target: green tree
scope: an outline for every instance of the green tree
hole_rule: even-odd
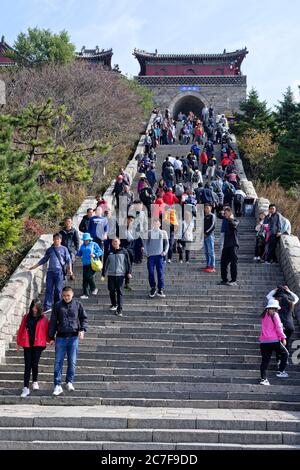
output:
[[[4,190],[2,186],[0,189],[0,254],[9,249],[13,249],[15,245],[18,241],[22,226],[22,221],[17,219],[16,216],[18,209],[10,203],[9,196]]]
[[[69,34],[63,30],[57,34],[53,33],[48,29],[40,29],[36,27],[34,28],[28,28],[28,33],[19,33],[14,44],[15,54],[17,61],[22,61],[26,63],[30,63],[35,65],[39,65],[50,62],[64,64],[75,61],[75,46],[70,41]]]
[[[278,102],[280,103],[275,106],[276,110],[273,115],[274,115],[274,125],[272,130],[275,138],[277,140],[284,136],[293,127],[296,113],[299,111],[299,107],[295,101],[293,93],[290,86],[283,95],[283,100]]]
[[[38,184],[38,180],[40,172],[40,163],[37,162],[32,165],[28,165],[28,159],[25,151],[14,148],[13,139],[14,130],[10,122],[11,117],[0,115],[0,171],[3,178],[3,182],[10,204],[18,208],[18,217],[20,218],[26,215],[33,216],[40,216],[46,211],[56,206],[60,200],[59,194],[51,194],[46,191],[42,191]]]
[[[48,98],[47,102],[40,105],[30,105],[26,108],[22,110],[18,116],[9,118],[10,122],[14,127],[14,145],[16,150],[21,150],[27,154],[29,168],[39,163],[39,182],[41,186],[50,182],[65,183],[74,183],[91,182],[92,171],[88,166],[88,157],[99,153],[104,154],[110,150],[110,145],[102,143],[98,141],[88,142],[84,144],[78,144],[69,140],[65,140],[66,133],[72,120],[66,112],[65,106],[54,106],[52,100]]]
[[[243,157],[248,165],[250,173],[255,180],[259,178],[264,179],[266,175],[266,172],[272,164],[274,156],[277,150],[277,145],[272,142],[272,135],[269,130],[263,131],[258,131],[255,129],[249,129],[243,133],[243,135],[239,137],[238,141],[240,150]]]
[[[258,92],[253,88],[249,92],[247,99],[240,104],[240,108],[242,112],[235,115],[235,120],[234,129],[237,134],[241,134],[249,129],[255,129],[259,131],[263,131],[268,129],[272,122],[272,115],[269,109],[268,109],[266,101],[260,101]]]

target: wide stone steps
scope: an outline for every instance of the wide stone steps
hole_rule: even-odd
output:
[[[5,364],[0,364],[0,413],[0,449],[150,449],[172,450],[197,449],[300,449],[300,381],[299,366],[290,363],[288,369],[289,377],[283,380],[276,377],[277,366],[273,357],[269,370],[270,387],[259,386],[259,367],[261,359],[258,340],[260,328],[260,317],[268,291],[285,282],[279,265],[257,264],[253,262],[255,239],[255,218],[242,217],[239,229],[240,242],[237,287],[219,286],[220,274],[219,242],[221,221],[217,219],[216,238],[217,274],[205,274],[201,270],[205,263],[204,249],[191,251],[191,264],[179,264],[178,255],[174,253],[173,262],[165,266],[166,298],[149,299],[148,275],[145,262],[133,266],[132,292],[124,292],[124,317],[118,317],[108,309],[110,304],[106,281],[100,282],[100,274],[96,274],[97,295],[82,301],[88,315],[89,329],[84,340],[80,343],[75,380],[75,391],[71,393],[66,391],[59,397],[52,396],[53,382],[54,348],[48,347],[43,353],[39,368],[39,391],[34,392],[25,400],[20,398],[24,368],[22,352],[17,353],[14,341],[7,352]],[[170,153],[174,156],[186,154],[190,146],[159,146],[157,166],[158,176],[163,159]],[[75,269],[76,279],[71,282],[77,297],[82,293],[82,266],[77,260]],[[300,331],[297,325],[295,339],[300,337]],[[16,411],[9,416],[9,408]]]

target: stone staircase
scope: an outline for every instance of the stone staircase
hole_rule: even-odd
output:
[[[238,287],[219,286],[220,273],[212,274],[202,273],[200,268],[205,264],[203,250],[193,251],[190,265],[180,264],[174,254],[174,263],[166,265],[166,298],[148,299],[149,290],[146,263],[134,265],[132,286],[134,291],[124,293],[124,317],[118,317],[108,310],[110,304],[106,282],[101,284],[98,276],[99,295],[83,302],[89,317],[89,331],[80,347],[75,382],[76,391],[57,397],[52,397],[54,352],[49,346],[43,354],[39,370],[40,389],[25,400],[19,399],[23,375],[23,356],[12,343],[6,355],[6,363],[0,367],[0,448],[136,449],[179,449],[298,448],[300,444],[300,366],[288,365],[289,379],[276,378],[276,366],[274,358],[269,371],[270,388],[259,385],[260,354],[258,340],[261,314],[267,293],[284,280],[279,266],[254,264],[252,260],[255,240],[253,218],[241,218],[239,233],[240,244],[238,274]],[[158,148],[158,168],[168,153],[180,156],[188,152],[186,147],[174,145]],[[81,265],[77,264],[74,286],[76,295],[81,295]],[[220,225],[219,221],[216,233],[218,243]],[[300,337],[299,326],[294,337]]]

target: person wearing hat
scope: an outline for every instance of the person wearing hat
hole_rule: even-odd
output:
[[[259,338],[262,360],[260,368],[261,374],[261,379],[260,384],[263,385],[271,385],[270,384],[267,378],[267,371],[273,351],[281,357],[279,368],[279,370],[276,375],[277,377],[282,378],[288,377],[288,375],[285,371],[289,354],[286,348],[286,335],[284,334],[283,327],[278,312],[280,309],[279,301],[270,297],[261,317],[261,333]]]
[[[102,256],[103,252],[97,243],[95,243],[89,233],[83,233],[82,238],[83,243],[75,256],[82,257],[83,271],[83,295],[79,298],[84,299],[88,299],[90,290],[92,295],[97,295],[98,291],[96,287],[94,278],[96,273],[91,266],[91,258],[99,258]]]
[[[143,173],[141,173],[140,176],[140,178],[138,182],[137,189],[138,194],[140,193],[142,189],[146,186],[146,175]]]

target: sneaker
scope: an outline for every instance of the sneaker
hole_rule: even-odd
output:
[[[124,288],[125,290],[129,291],[133,291],[133,288],[129,285],[125,285]]]
[[[217,284],[220,285],[228,285],[228,281],[221,281]]]
[[[76,280],[75,279],[75,275],[73,274],[71,275],[70,275],[69,279],[72,281]]]
[[[24,387],[20,396],[23,398],[24,398],[30,395],[30,391],[28,387]]]
[[[111,311],[116,311],[117,310],[117,306],[111,305],[109,309]]]
[[[53,395],[56,396],[61,395],[59,394],[63,393],[63,389],[62,389],[61,385],[56,385],[53,392]]]
[[[97,295],[98,291],[97,287],[95,290],[90,293],[93,295]]]
[[[183,264],[183,260],[180,260],[180,264]]]
[[[170,259],[167,260],[168,263],[172,263],[172,260]]]
[[[238,286],[238,285],[236,281],[231,281],[226,283],[228,284],[226,285],[231,286]]]
[[[255,256],[253,259],[255,261],[259,260],[257,259],[259,258]]]
[[[104,282],[105,281],[105,277],[103,276],[101,276],[101,281]]]
[[[150,299],[151,298],[155,297],[155,296],[157,292],[156,288],[152,288],[149,294]]]
[[[204,267],[200,270],[203,272],[207,272],[208,266]]]
[[[213,268],[208,267],[208,268],[203,269],[203,272],[210,273],[214,272],[213,271]]]
[[[265,385],[269,386],[270,384],[268,380],[269,379],[261,379],[260,383],[261,385]]]
[[[285,371],[280,372],[280,371],[276,373],[276,376],[280,378],[285,378],[289,377],[288,373]]]
[[[186,264],[189,264],[189,261],[186,261]]]
[[[90,298],[86,295],[82,295],[81,297],[80,295],[80,299],[86,299]]]
[[[38,382],[33,382],[32,387],[33,390],[36,391],[34,390],[39,390],[39,386]]]
[[[122,310],[117,310],[116,313],[117,316],[121,316],[122,318],[123,315]]]
[[[159,289],[157,293],[157,296],[164,298],[167,296],[165,295],[163,289]]]
[[[72,392],[70,391],[75,391],[75,389],[72,383],[70,382],[69,381],[66,385],[66,387],[67,391]]]

